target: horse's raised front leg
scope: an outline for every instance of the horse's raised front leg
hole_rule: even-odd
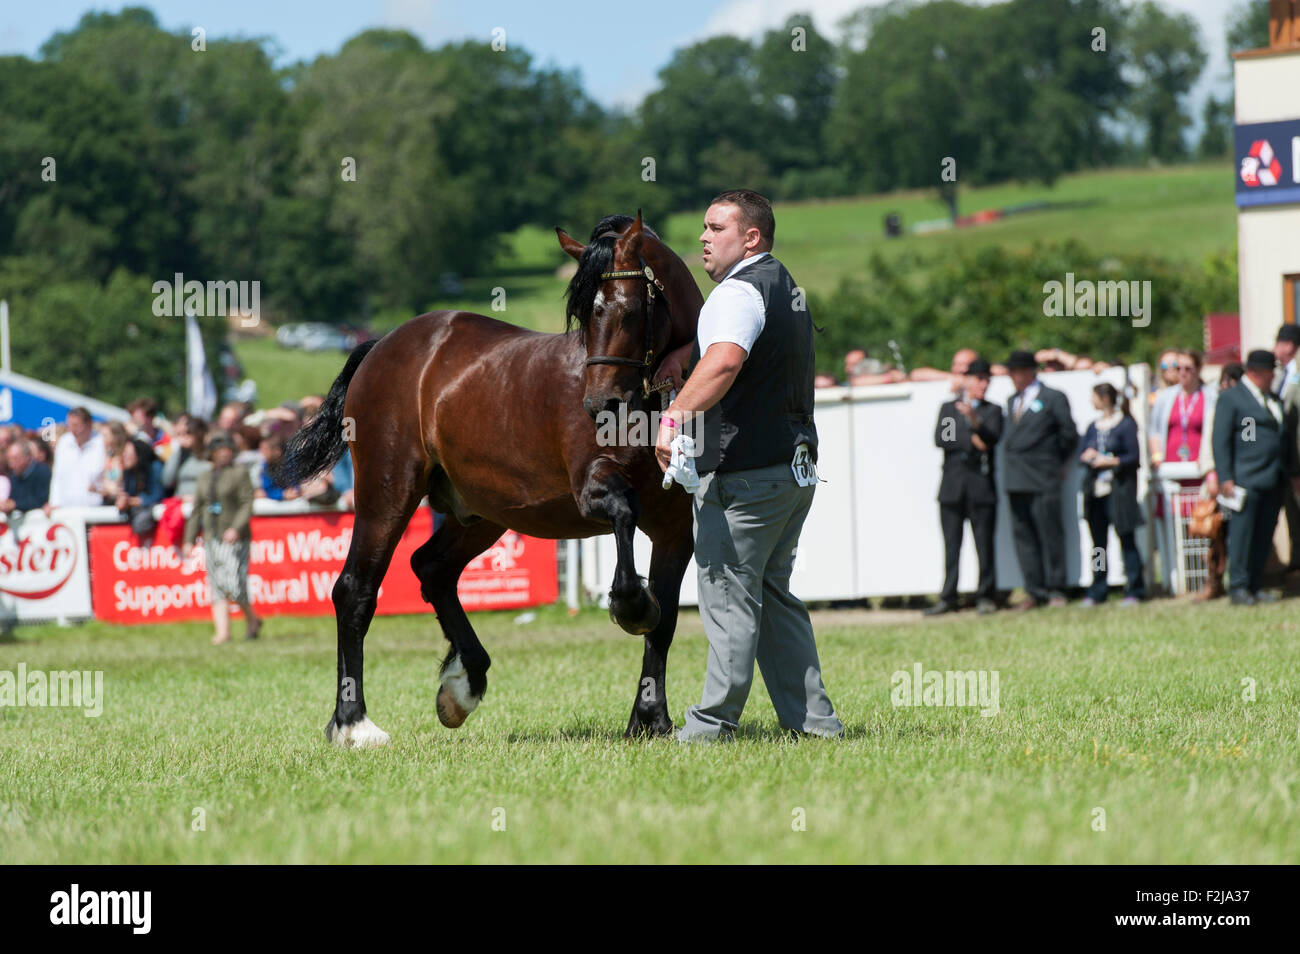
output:
[[[646,635],[642,670],[630,719],[624,737],[668,735],[674,731],[674,724],[668,710],[666,694],[666,659],[674,636],[678,615],[681,582],[693,551],[691,525],[688,518],[682,531],[671,537],[661,537],[655,541],[650,564],[650,577],[652,588],[661,608],[661,617],[657,626]]]
[[[467,564],[497,541],[506,528],[484,520],[463,526],[454,516],[448,515],[429,541],[416,550],[411,559],[412,568],[420,581],[422,597],[433,606],[445,636],[451,645],[440,669],[440,685],[436,700],[436,710],[440,723],[449,728],[458,728],[477,707],[486,691],[486,674],[491,661],[470,623],[458,596],[456,583]]]
[[[617,550],[617,564],[610,594],[610,618],[629,634],[642,635],[649,633],[659,624],[661,616],[659,602],[649,586],[641,580],[635,570],[633,540],[640,513],[639,495],[613,462],[606,459],[598,459],[592,463],[577,499],[579,508],[584,517],[609,522],[613,529]]]

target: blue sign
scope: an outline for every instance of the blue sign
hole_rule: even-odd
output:
[[[0,372],[0,424],[16,423],[28,430],[39,430],[51,424],[62,424],[65,420],[68,412],[72,407],[82,406],[89,410],[94,420],[124,420],[129,416],[125,410],[52,385],[11,372]]]
[[[1236,180],[1236,206],[1243,207],[1300,202],[1300,119],[1276,122],[1236,125],[1234,131],[1235,176]]]

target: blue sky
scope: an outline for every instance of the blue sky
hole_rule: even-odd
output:
[[[868,0],[662,0],[540,3],[455,0],[141,0],[135,3],[76,0],[0,0],[0,53],[34,55],[54,31],[72,28],[86,10],[117,10],[130,5],[150,6],[168,30],[202,25],[210,36],[272,36],[281,51],[281,64],[337,51],[344,41],[369,26],[407,28],[431,46],[462,38],[490,39],[493,28],[504,27],[508,44],[527,48],[537,62],[580,71],[585,89],[604,105],[633,105],[656,85],[656,74],[676,48],[711,35],[726,33],[753,36],[783,23],[788,14],[811,9],[818,29],[837,37],[836,24],[847,14],[864,5],[876,5]],[[1198,20],[1210,59],[1204,77],[1192,99],[1197,105],[1210,89],[1223,93],[1229,68],[1223,51],[1225,15],[1240,0],[1164,0],[1165,7],[1190,13]]]

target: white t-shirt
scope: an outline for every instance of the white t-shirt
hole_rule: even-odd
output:
[[[747,357],[765,324],[765,311],[761,293],[750,283],[732,279],[735,274],[768,254],[764,252],[739,261],[710,294],[700,312],[697,331],[701,356],[712,344],[720,342],[734,343],[745,350]]]
[[[71,432],[65,432],[57,441],[54,452],[49,502],[54,507],[66,506],[79,507],[100,506],[103,502],[101,495],[90,490],[91,484],[99,478],[106,466],[106,450],[100,434],[94,432],[84,445],[79,445]]]

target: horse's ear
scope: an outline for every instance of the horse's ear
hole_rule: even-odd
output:
[[[636,218],[616,244],[616,252],[629,257],[639,255],[644,234],[641,210],[639,208]]]
[[[584,245],[573,238],[566,232],[562,228],[557,226],[555,229],[561,248],[568,254],[575,259],[580,259],[585,249]]]

